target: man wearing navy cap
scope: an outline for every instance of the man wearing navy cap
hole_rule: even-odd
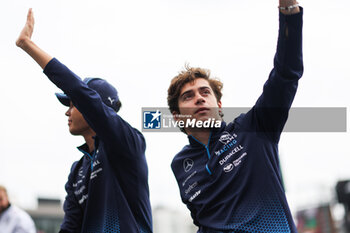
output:
[[[105,80],[98,78],[89,78],[82,80],[65,66],[42,50],[31,40],[34,24],[34,20],[31,8],[28,13],[26,24],[15,44],[26,52],[43,68],[44,72],[52,82],[65,93],[56,95],[60,102],[69,107],[67,111],[69,130],[72,135],[80,135],[84,137],[86,143],[78,148],[83,154],[82,158],[73,164],[65,187],[67,194],[64,204],[65,215],[60,232],[104,232],[147,233],[152,232],[152,221],[148,183],[148,170],[145,155],[145,140],[142,134],[127,123],[117,113],[121,105],[116,89]]]

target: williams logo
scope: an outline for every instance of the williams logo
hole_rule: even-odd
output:
[[[238,136],[235,134],[231,135],[226,131],[224,131],[222,135],[220,137],[219,141],[224,145],[220,150],[216,151],[215,152],[216,155],[219,156],[223,153],[225,152],[234,146],[237,142],[237,140],[235,138]]]
[[[184,160],[183,163],[183,167],[185,172],[187,172],[191,170],[194,164],[194,161],[192,159],[188,159],[188,158]]]
[[[158,109],[157,111],[144,111],[143,114],[143,128],[146,129],[160,129],[161,127],[161,113]]]
[[[222,144],[226,145],[227,144],[235,138],[227,132],[225,130],[221,136],[219,140]]]

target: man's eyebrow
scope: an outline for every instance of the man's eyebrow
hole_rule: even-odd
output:
[[[209,89],[210,91],[210,87],[208,86],[203,86],[198,89],[202,90]]]

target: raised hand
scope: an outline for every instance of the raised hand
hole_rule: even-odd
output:
[[[32,9],[31,7],[28,11],[26,24],[25,25],[20,34],[16,42],[16,44],[17,46],[22,48],[27,40],[31,40],[32,34],[33,34],[34,24],[34,18]]]
[[[52,57],[36,45],[31,39],[33,33],[34,25],[34,18],[33,13],[31,8],[30,8],[27,15],[27,19],[26,23],[19,36],[16,42],[16,45],[22,49],[27,53],[44,69],[47,64],[52,58]]]

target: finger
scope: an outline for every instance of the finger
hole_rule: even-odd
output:
[[[27,22],[31,24],[34,24],[34,18],[32,8],[29,8],[27,16]]]
[[[32,16],[32,8],[29,8],[27,15],[27,21],[28,19],[29,21]]]

